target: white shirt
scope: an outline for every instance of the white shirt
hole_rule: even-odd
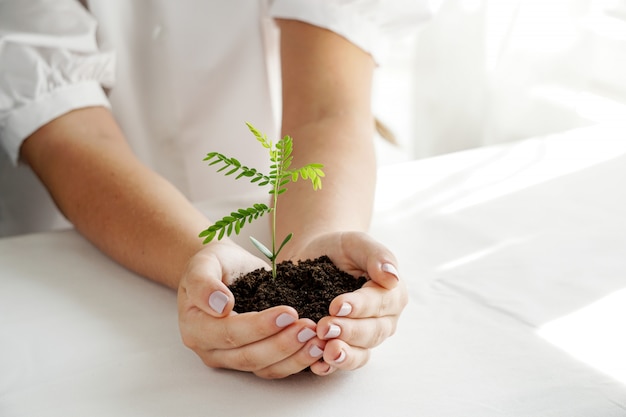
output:
[[[300,20],[335,31],[369,53],[379,62],[384,61],[388,42],[414,28],[429,15],[428,2],[424,0],[233,0],[226,1],[162,0],[91,0],[86,10],[76,0],[3,0],[0,6],[0,236],[59,228],[67,225],[44,189],[27,166],[17,163],[22,141],[44,124],[73,109],[97,105],[110,107],[137,155],[146,164],[169,180],[194,202],[223,197],[235,198],[257,192],[251,184],[229,181],[214,173],[201,161],[208,151],[216,151],[239,158],[245,164],[262,169],[267,165],[265,156],[247,130],[244,122],[249,122],[273,139],[279,134],[280,87],[278,33],[272,19],[278,17]],[[107,97],[102,88],[111,91]]]

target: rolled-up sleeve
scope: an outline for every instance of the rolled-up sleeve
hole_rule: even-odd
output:
[[[430,18],[431,14],[430,2],[426,0],[275,0],[270,2],[270,15],[275,18],[292,19],[301,21],[330,30],[344,37],[354,44],[372,55],[375,61],[380,64],[385,62],[390,43],[396,40],[416,31],[419,26]]]
[[[20,146],[29,135],[48,122],[74,109],[92,106],[110,106],[103,88],[110,88],[114,81],[114,53],[99,50],[96,40],[96,22],[76,0],[0,0],[0,144],[13,163],[18,163]]]

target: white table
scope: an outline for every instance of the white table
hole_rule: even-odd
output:
[[[266,381],[244,373],[208,369],[178,338],[175,293],[132,274],[107,259],[73,231],[38,234],[0,240],[0,416],[427,416],[568,416],[626,416],[626,130],[593,127],[542,138],[459,153],[381,169],[374,233],[398,254],[403,279],[408,281],[411,298],[396,335],[375,350],[371,362],[363,369],[322,378],[304,374],[278,381]]]

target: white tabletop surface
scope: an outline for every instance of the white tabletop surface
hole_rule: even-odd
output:
[[[321,378],[307,373],[274,382],[243,373],[209,369],[181,343],[177,326],[176,297],[172,291],[138,277],[108,260],[72,230],[0,239],[0,416],[427,416],[568,416],[626,416],[626,130],[598,126],[515,143],[458,153],[381,169],[373,233],[398,254],[402,278],[408,282],[410,299],[395,336],[374,350],[370,363],[362,369]]]

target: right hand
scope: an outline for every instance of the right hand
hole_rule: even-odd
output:
[[[184,344],[191,349],[210,367],[232,369],[251,372],[263,378],[282,378],[301,371],[319,360],[326,343],[315,336],[316,325],[311,319],[299,319],[296,311],[290,306],[277,306],[262,311],[239,314],[233,311],[234,298],[227,285],[240,275],[259,268],[268,268],[267,264],[231,241],[225,240],[208,244],[191,259],[181,279],[178,292],[179,327]]]

